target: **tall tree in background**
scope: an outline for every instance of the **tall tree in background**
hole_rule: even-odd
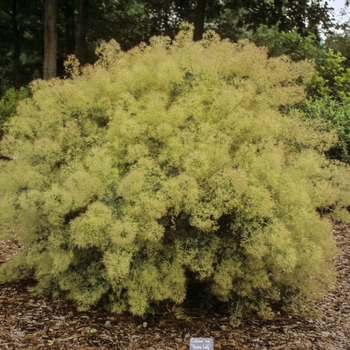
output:
[[[78,20],[76,26],[75,49],[75,55],[79,61],[82,66],[86,62],[87,46],[86,38],[87,32],[87,22],[88,16],[89,0],[79,0],[79,11]]]
[[[57,27],[56,23],[57,19],[57,0],[45,0],[45,14],[44,37],[44,63],[43,78],[46,80],[56,77],[57,73]]]
[[[14,88],[19,89],[21,85],[20,63],[20,34],[18,24],[18,1],[16,0],[12,0],[12,10],[11,14],[12,26],[14,38],[14,51],[13,56],[14,78]]]
[[[203,35],[205,20],[206,4],[206,0],[197,0],[196,9],[196,11],[194,23],[195,28],[194,33],[194,40],[197,41],[202,39]]]
[[[65,57],[71,54],[75,54],[75,34],[76,30],[75,25],[75,12],[76,8],[75,6],[75,2],[70,0],[59,1],[58,6],[58,21],[62,21],[62,33],[59,32],[58,37],[58,43],[59,41],[58,47],[61,47],[62,52],[60,53]],[[64,16],[59,17],[60,12]],[[63,41],[60,46],[60,39]]]
[[[9,87],[26,84],[34,78],[42,77],[46,79],[63,74],[63,62],[69,54],[75,53],[81,64],[94,62],[93,49],[103,40],[108,41],[113,38],[119,42],[123,50],[128,50],[143,41],[147,42],[152,35],[166,35],[174,38],[181,22],[186,21],[195,25],[194,40],[201,40],[204,30],[213,29],[222,37],[235,41],[254,32],[263,24],[269,28],[274,27],[287,33],[295,30],[304,37],[310,34],[316,35],[320,25],[326,27],[332,24],[330,6],[320,0],[205,0],[52,0],[0,0],[0,30],[1,34],[0,51],[0,95]],[[43,24],[45,28],[45,40],[42,37]]]
[[[187,21],[193,24],[195,28],[194,37],[195,40],[201,40],[204,30],[208,28],[215,28],[222,36],[221,29],[231,27],[231,30],[224,30],[229,39],[233,39],[230,34],[233,32],[238,33],[237,28],[244,27],[254,31],[263,24],[269,27],[277,25],[278,29],[282,31],[288,31],[297,30],[297,32],[304,36],[311,34],[318,35],[318,28],[328,29],[332,23],[331,8],[328,3],[320,0],[301,0],[299,1],[291,0],[191,0],[187,1],[181,0],[150,0],[146,1],[137,1],[143,3],[150,15],[149,21],[152,22],[152,32],[167,35],[175,30],[168,28],[172,25],[176,24],[176,28],[181,21]]]
[[[13,85],[16,89],[19,89],[21,84],[21,66],[20,62],[21,42],[19,24],[19,7],[18,0],[11,0],[1,5],[0,21],[1,41],[1,65],[9,65],[11,60],[12,75]],[[12,43],[6,42],[6,38],[10,38]],[[4,78],[3,73],[1,68],[1,78]],[[1,81],[1,88],[3,84]]]
[[[17,89],[26,84],[33,79],[34,74],[37,78],[42,70],[43,60],[42,51],[43,53],[43,37],[42,33],[44,13],[43,0],[0,0],[0,97],[9,87],[14,87]]]

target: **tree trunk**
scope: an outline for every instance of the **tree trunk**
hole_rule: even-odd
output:
[[[56,25],[57,17],[57,0],[45,0],[45,13],[44,36],[44,67],[43,78],[46,80],[56,77],[57,73],[57,29]]]
[[[20,34],[18,26],[18,7],[17,0],[12,0],[12,24],[14,39],[14,51],[13,58],[14,76],[15,80],[14,81],[14,85],[16,89],[19,89],[21,86],[20,62]]]
[[[79,15],[76,30],[76,36],[75,55],[79,61],[81,66],[85,64],[86,60],[87,46],[86,40],[87,26],[88,10],[89,4],[89,0],[80,0],[79,3]]]
[[[74,54],[75,52],[75,13],[74,15],[75,10],[74,1],[68,0],[65,5],[63,9],[65,22],[65,54],[67,55]]]
[[[206,0],[197,0],[197,4],[195,17],[194,26],[195,26],[194,33],[194,41],[198,41],[202,39],[204,30],[205,13],[206,7]]]

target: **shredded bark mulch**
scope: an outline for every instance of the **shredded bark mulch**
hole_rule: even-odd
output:
[[[341,349],[350,350],[350,226],[337,225],[333,231],[339,251],[334,267],[338,273],[336,289],[324,297],[317,305],[321,312],[320,317],[311,318],[280,316],[271,321],[263,321],[257,318],[245,319],[240,327],[234,329],[230,326],[228,317],[213,311],[193,310],[189,312],[180,308],[169,309],[160,317],[150,317],[145,320],[128,314],[112,315],[101,309],[85,312],[77,312],[74,305],[62,304],[41,298],[35,298],[31,292],[33,281],[23,281],[19,283],[0,284],[0,350],[29,349],[105,349],[136,350],[142,349],[157,350],[173,349],[186,350],[190,348],[189,343],[191,337],[213,337],[215,350],[256,349]],[[14,238],[0,242],[0,264],[11,258],[20,248],[17,240]]]

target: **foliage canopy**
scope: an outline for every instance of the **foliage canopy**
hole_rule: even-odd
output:
[[[250,35],[251,40],[258,46],[264,46],[268,48],[268,55],[274,57],[283,55],[287,55],[294,61],[298,61],[308,59],[316,59],[320,56],[321,50],[318,44],[317,38],[313,35],[311,35],[304,37],[295,30],[287,32],[283,32],[279,31],[277,26],[275,26],[270,28],[265,25],[261,25],[256,31]]]
[[[164,37],[151,37],[149,46],[144,44],[124,53],[116,42],[103,43],[96,51],[100,58],[94,66],[79,68],[72,57],[66,65],[72,78],[32,82],[33,98],[22,101],[1,146],[4,154],[17,157],[17,161],[7,162],[0,173],[1,219],[13,222],[25,248],[18,256],[1,267],[0,280],[5,281],[22,277],[35,271],[38,293],[48,292],[77,302],[83,310],[103,300],[113,312],[128,311],[142,316],[153,303],[164,301],[183,303],[191,283],[202,283],[207,294],[227,303],[235,316],[254,310],[264,317],[271,317],[275,304],[282,303],[286,308],[296,304],[299,310],[333,283],[331,264],[335,251],[330,220],[319,216],[315,209],[329,207],[335,217],[348,217],[343,209],[350,201],[340,184],[349,184],[347,169],[329,164],[322,153],[334,141],[331,134],[318,132],[304,123],[298,115],[282,115],[283,106],[296,103],[305,98],[302,83],[309,81],[312,65],[305,61],[294,63],[286,57],[268,58],[266,50],[243,40],[235,44],[219,39],[214,32],[207,32],[203,41],[193,43],[191,28],[184,28],[174,41]]]

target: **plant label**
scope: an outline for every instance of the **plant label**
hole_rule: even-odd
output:
[[[190,350],[214,350],[213,342],[213,338],[190,338]]]

